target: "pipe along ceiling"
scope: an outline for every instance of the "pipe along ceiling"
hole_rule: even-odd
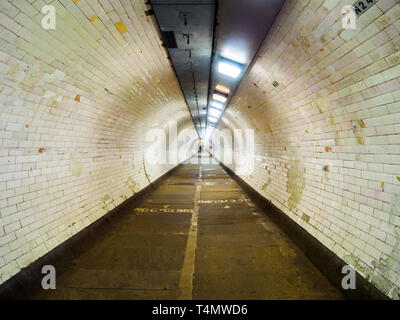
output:
[[[272,0],[268,1],[250,0],[245,1],[237,0],[154,0],[150,2],[161,32],[164,45],[167,49],[190,112],[194,124],[200,137],[204,140],[208,139],[221,117],[243,76],[251,63],[274,20],[283,4],[284,0]]]

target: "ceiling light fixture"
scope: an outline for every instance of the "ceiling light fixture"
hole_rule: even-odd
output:
[[[242,70],[242,65],[234,61],[225,58],[221,58],[218,64],[218,71],[223,74],[233,78],[237,78],[241,72]]]
[[[213,99],[218,101],[224,103],[227,101],[228,97],[224,94],[220,93],[216,91],[213,95]]]
[[[230,93],[230,89],[222,85],[219,84],[214,88],[218,91],[223,93],[228,94]]]
[[[221,56],[223,56],[223,57],[237,62],[243,64],[245,64],[247,60],[247,58],[244,54],[244,52],[239,52],[237,47],[236,51],[234,48],[227,49],[225,48],[222,53]]]
[[[221,111],[217,109],[213,108],[210,108],[209,111],[209,115],[214,116],[212,117],[217,117],[217,118],[221,115]]]
[[[218,118],[211,116],[208,117],[209,122],[214,123],[216,123],[218,120]]]
[[[224,109],[224,105],[221,103],[217,101],[214,100],[211,102],[211,106],[219,110],[223,110]]]

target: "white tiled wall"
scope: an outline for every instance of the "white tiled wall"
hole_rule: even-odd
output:
[[[325,0],[287,0],[262,46],[250,71],[241,84],[224,115],[224,122],[219,128],[254,128],[256,138],[255,172],[242,178],[336,254],[354,267],[366,278],[393,299],[399,299],[400,275],[400,5],[398,0],[380,0],[357,20],[357,30],[343,30],[341,8],[345,5],[352,5],[353,1]],[[277,88],[272,85],[275,80],[280,84]]]
[[[145,148],[149,143],[144,139],[150,128],[164,128],[169,119],[178,121],[180,129],[193,128],[186,104],[151,17],[145,15],[147,8],[144,0],[9,0],[0,0],[0,283],[4,282],[21,269],[76,233],[143,188],[170,169],[171,165],[145,167],[143,159]],[[56,30],[45,30],[40,26],[44,16],[40,11],[48,3],[56,8]]]

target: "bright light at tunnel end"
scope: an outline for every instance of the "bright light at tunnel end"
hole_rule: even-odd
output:
[[[200,145],[213,145],[213,155],[217,160],[229,165],[234,165],[237,171],[242,175],[248,175],[253,173],[255,157],[254,152],[255,148],[254,129],[248,129],[245,130],[237,129],[232,130],[227,128],[220,130],[209,124],[206,129],[201,129],[201,140],[195,128],[186,128],[182,130],[178,130],[178,126],[176,121],[170,121],[163,129],[159,128],[154,128],[148,131],[145,139],[147,146],[145,153],[145,162],[147,167],[153,167],[155,171],[161,165],[176,165],[190,158],[191,163],[196,163],[198,157],[192,157],[198,153]],[[235,144],[232,143],[235,139]]]

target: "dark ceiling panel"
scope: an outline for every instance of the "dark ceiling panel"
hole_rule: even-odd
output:
[[[195,125],[205,127],[206,121],[206,111],[202,109],[207,106],[208,91],[209,85],[211,64],[214,25],[216,6],[216,1],[208,0],[204,1],[200,0],[152,0],[151,4],[161,31],[164,32],[173,32],[176,43],[176,49],[171,35],[164,42],[167,47],[179,81],[181,86]]]
[[[219,0],[219,7],[218,18],[219,26],[218,24],[217,52],[220,54],[229,51],[241,57],[244,63],[249,64],[253,58],[264,39],[267,33],[285,0]]]

